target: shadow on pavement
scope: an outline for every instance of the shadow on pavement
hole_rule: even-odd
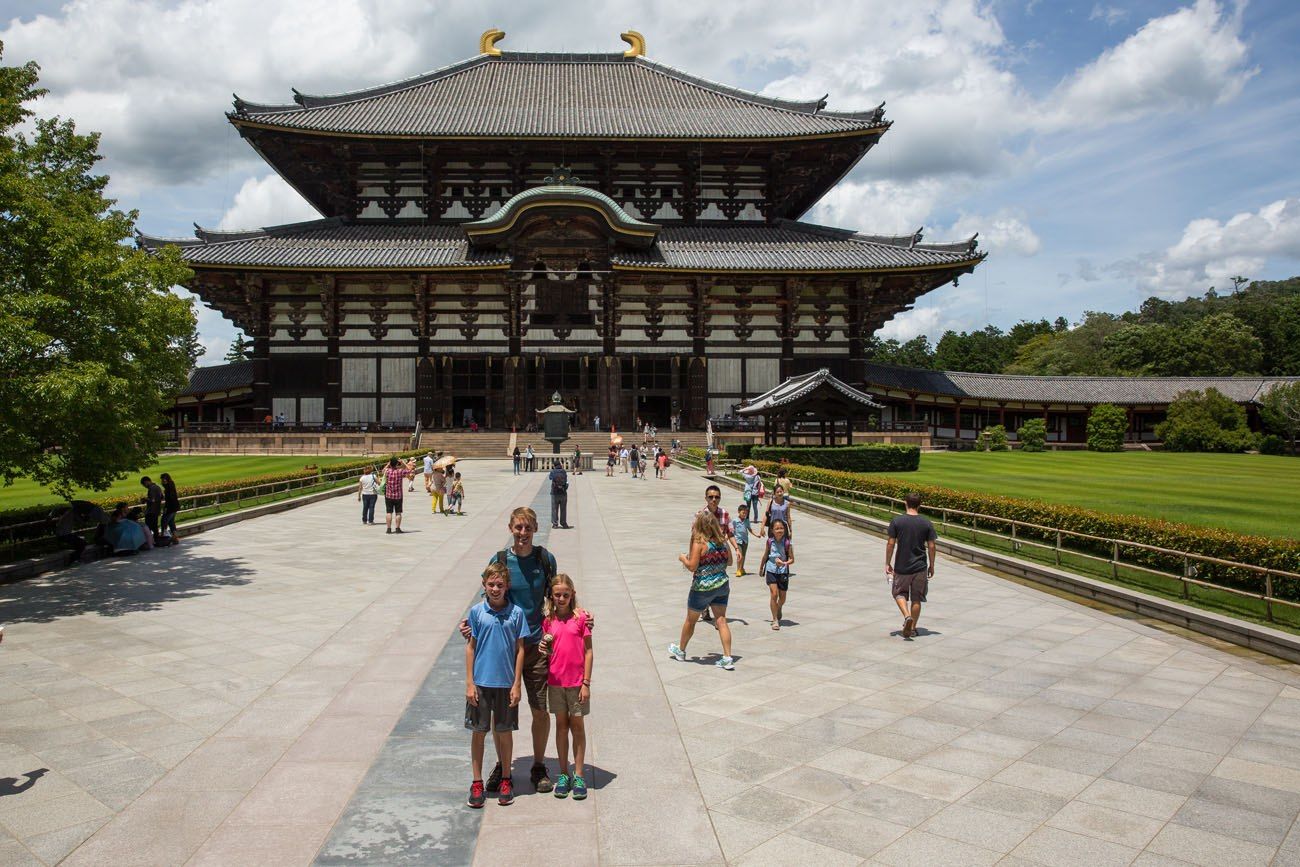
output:
[[[17,777],[0,778],[0,797],[19,794],[33,787],[39,778],[48,773],[49,768],[41,768],[30,772],[22,774],[27,780],[19,785]]]
[[[194,597],[220,587],[247,585],[254,571],[241,560],[203,556],[201,540],[187,540],[182,546],[145,552],[133,557],[103,559],[71,571],[61,572],[0,586],[0,605],[6,622],[44,622],[91,613],[109,617],[157,609],[169,601]]]

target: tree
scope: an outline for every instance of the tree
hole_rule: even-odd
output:
[[[1089,450],[1104,452],[1118,452],[1122,450],[1128,427],[1128,417],[1125,410],[1113,404],[1098,404],[1090,412],[1087,424],[1087,441]]]
[[[1263,395],[1260,404],[1261,414],[1265,423],[1271,431],[1286,438],[1289,442],[1291,453],[1297,454],[1297,439],[1300,434],[1300,382],[1277,383]]]
[[[28,104],[42,95],[37,64],[0,67],[0,469],[7,485],[22,475],[70,497],[73,487],[106,488],[114,479],[151,462],[161,441],[157,431],[170,396],[186,382],[196,321],[191,304],[169,291],[191,275],[174,249],[153,258],[129,244],[137,214],[116,209],[104,193],[108,177],[91,173],[99,159],[97,134],[79,135],[71,121],[35,118]]]
[[[1028,452],[1041,452],[1045,450],[1046,436],[1046,423],[1044,419],[1036,417],[1026,420],[1017,430],[1017,436],[1023,451]]]
[[[224,360],[231,363],[246,360],[251,357],[253,344],[241,334],[237,334],[235,338],[231,343],[224,357]]]
[[[1247,427],[1245,411],[1216,389],[1210,388],[1203,391],[1189,391],[1179,394],[1170,405],[1165,420],[1156,426],[1156,433],[1169,451],[1198,452],[1244,452],[1255,444],[1256,437]]]

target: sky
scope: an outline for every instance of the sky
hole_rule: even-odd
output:
[[[536,3],[445,0],[0,0],[0,31],[5,65],[37,60],[48,95],[34,106],[39,115],[72,118],[81,131],[99,131],[110,192],[150,235],[189,236],[195,223],[210,228],[249,228],[315,218],[318,214],[270,170],[225,120],[233,92],[253,102],[289,103],[293,92],[338,93],[402,79],[474,56],[484,29],[506,30],[502,50],[622,52],[618,33],[631,28],[645,34],[649,58],[707,78],[773,96],[828,99],[830,110],[865,109],[883,103],[894,128],[803,220],[881,234],[923,230],[928,242],[978,236],[989,257],[974,274],[934,291],[885,326],[881,336],[901,339],[1060,316],[1076,322],[1086,310],[1123,311],[1152,295],[1175,299],[1231,287],[1231,276],[1276,280],[1300,273],[1300,3],[1294,0],[1081,2],[1070,0],[766,0],[634,3],[618,0]],[[220,362],[236,330],[214,310],[198,310],[205,365]]]

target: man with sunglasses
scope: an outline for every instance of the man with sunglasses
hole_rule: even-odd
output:
[[[722,529],[723,534],[732,549],[733,558],[739,558],[739,553],[730,517],[726,509],[721,506],[721,489],[716,485],[711,484],[706,488],[705,497],[705,506],[701,511],[709,513],[717,519]],[[710,611],[706,608],[700,620],[712,622],[712,617]]]

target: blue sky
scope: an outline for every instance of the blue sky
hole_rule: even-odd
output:
[[[309,92],[337,92],[403,78],[471,56],[488,26],[506,30],[502,49],[622,51],[617,33],[630,27],[646,34],[649,57],[703,76],[773,95],[813,97],[829,92],[831,109],[865,108],[883,101],[895,125],[880,145],[804,219],[873,232],[903,232],[925,225],[927,240],[945,240],[978,232],[989,261],[959,285],[940,288],[884,328],[885,335],[903,338],[1033,318],[1132,308],[1152,293],[1175,298],[1229,285],[1232,273],[1266,280],[1300,273],[1300,58],[1300,4],[1292,0],[1136,2],[818,0],[797,6],[778,0],[715,3],[558,2],[550,4],[345,0],[76,0],[72,2],[0,2],[0,33],[7,63],[36,59],[50,93],[37,110],[74,118],[80,128],[100,130],[112,192],[150,234],[188,235],[192,224],[244,228],[308,218],[314,213],[266,168],[223,120],[233,91],[257,101],[288,102],[291,86]],[[212,310],[199,315],[209,363],[218,362],[234,330]]]

